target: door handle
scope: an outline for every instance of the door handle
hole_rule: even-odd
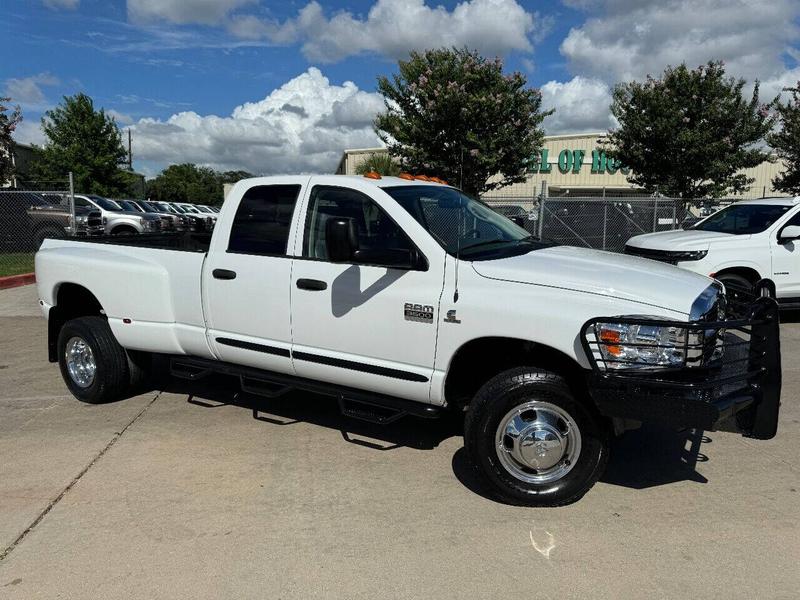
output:
[[[230,280],[235,279],[237,275],[235,271],[224,269],[214,269],[212,272],[213,277],[216,279],[226,280]]]
[[[296,286],[300,289],[314,291],[322,291],[327,289],[327,284],[326,282],[314,279],[305,279],[301,278],[296,281]]]

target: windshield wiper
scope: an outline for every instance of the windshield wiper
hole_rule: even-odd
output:
[[[491,244],[499,243],[507,243],[513,240],[493,239],[495,240],[489,240],[469,245],[461,248],[461,251],[463,251]]]

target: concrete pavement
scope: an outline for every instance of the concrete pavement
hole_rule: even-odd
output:
[[[762,443],[724,433],[682,434],[653,429],[629,433],[615,444],[608,473],[582,501],[561,509],[532,509],[504,506],[484,497],[467,470],[457,424],[407,419],[382,429],[341,418],[332,400],[301,393],[270,401],[239,395],[224,377],[189,388],[177,385],[103,407],[84,405],[67,396],[57,366],[46,363],[44,320],[30,315],[36,293],[33,286],[0,292],[0,500],[0,597],[5,598],[493,598],[521,596],[536,598],[796,598],[800,589],[800,473],[796,456],[800,441],[800,367],[794,359],[800,351],[800,324],[783,324],[784,393],[779,436]]]

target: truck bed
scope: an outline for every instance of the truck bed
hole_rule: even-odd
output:
[[[69,238],[73,241],[80,241],[94,243],[143,248],[202,253],[208,252],[212,233],[187,233],[157,233],[130,235],[104,236],[88,238]]]

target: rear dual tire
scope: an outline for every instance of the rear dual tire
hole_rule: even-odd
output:
[[[608,461],[610,433],[607,423],[589,407],[578,401],[562,377],[547,371],[523,367],[506,371],[493,378],[480,389],[468,409],[465,424],[465,445],[476,475],[493,496],[506,503],[529,506],[560,506],[577,501],[589,490],[604,472]]]
[[[116,340],[106,319],[99,316],[86,316],[71,320],[64,324],[59,334],[57,346],[61,374],[70,392],[78,399],[87,403],[98,404],[122,399],[141,387],[148,377],[149,355],[141,353],[133,353],[129,356]]]

